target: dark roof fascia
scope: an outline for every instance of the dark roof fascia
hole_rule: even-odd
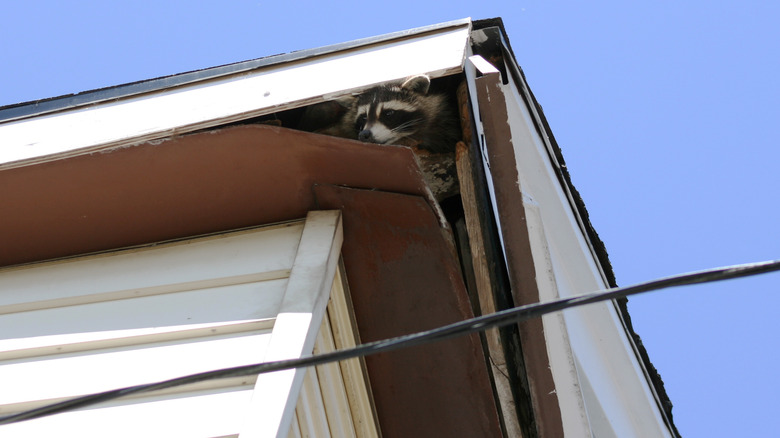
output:
[[[269,56],[246,61],[166,76],[72,94],[4,106],[0,107],[0,123],[47,114],[148,93],[250,71],[279,64],[287,63],[386,42],[434,32],[451,27],[457,27],[470,24],[471,18],[457,20],[380,35],[322,47]]]
[[[574,203],[575,212],[581,218],[585,232],[593,247],[610,287],[616,287],[617,283],[606,247],[590,221],[588,212],[581,196],[574,186],[563,157],[561,149],[556,140],[545,116],[542,108],[529,87],[526,87],[531,102],[526,102],[534,107],[539,117],[539,124],[535,127],[542,138],[548,138],[551,149],[549,153],[560,182],[567,188]],[[672,403],[665,389],[664,383],[658,371],[652,363],[639,335],[634,331],[627,305],[627,298],[616,300],[618,312],[628,333],[633,340],[642,362],[659,397],[663,414],[674,435],[680,436],[673,419],[672,410]],[[504,54],[504,58],[511,64],[508,72],[518,84],[527,84],[525,74],[519,65],[509,42],[502,19],[500,17],[488,19],[472,21],[473,30],[483,30],[493,27],[499,30],[498,35]]]

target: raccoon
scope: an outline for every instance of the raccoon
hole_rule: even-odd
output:
[[[455,145],[460,140],[460,125],[454,107],[445,94],[429,93],[431,82],[427,75],[418,75],[401,82],[379,85],[360,94],[324,102],[306,107],[297,126],[301,130],[379,144],[392,144],[410,147],[417,158],[423,175],[435,198],[441,200],[457,194],[459,190],[455,160]]]
[[[356,97],[342,119],[340,130],[348,137],[362,141],[380,144],[393,144],[414,147],[432,153],[452,153],[459,138],[459,126],[454,112],[443,94],[428,94],[431,82],[427,75],[419,75],[409,78],[401,83],[380,85],[370,89]]]

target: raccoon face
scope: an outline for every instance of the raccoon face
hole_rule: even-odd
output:
[[[420,126],[424,120],[422,112],[411,106],[398,101],[388,101],[359,106],[357,119],[355,123],[355,130],[358,134],[358,139],[362,141],[382,144],[397,143],[400,139],[414,134]]]
[[[426,76],[416,76],[399,85],[390,85],[380,86],[368,91],[359,97],[355,105],[356,109],[354,116],[354,131],[360,141],[382,144],[398,143],[402,139],[414,136],[425,124],[427,115],[419,103],[427,92],[431,80]]]

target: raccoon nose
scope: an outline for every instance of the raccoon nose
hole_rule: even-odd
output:
[[[372,140],[372,132],[369,130],[365,129],[361,131],[360,131],[358,135],[358,139],[361,141],[368,141]]]

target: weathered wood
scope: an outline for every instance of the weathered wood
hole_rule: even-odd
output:
[[[487,225],[483,223],[479,210],[474,178],[475,172],[467,144],[472,144],[473,128],[467,85],[464,80],[457,89],[458,106],[460,113],[463,142],[458,143],[456,149],[456,165],[460,186],[460,190],[471,256],[471,261],[478,300],[479,311],[482,315],[493,313],[498,309],[495,300],[495,295],[485,248],[484,231]],[[506,435],[510,437],[523,437],[509,375],[505,353],[499,329],[491,329],[484,332],[488,352],[490,367],[501,412]]]
[[[517,185],[519,178],[512,142],[512,134],[508,121],[506,101],[501,89],[501,79],[498,71],[490,71],[475,80],[478,103],[483,122],[487,158],[490,164],[490,173],[496,189],[495,195],[504,252],[511,285],[512,298],[516,306],[540,302],[536,269],[525,215],[523,194]],[[564,427],[558,394],[552,372],[542,319],[531,319],[517,324],[523,348],[523,354],[536,423],[536,429],[539,436],[564,436]]]
[[[472,261],[480,311],[482,315],[493,313],[497,310],[494,298],[482,234],[482,227],[476,207],[475,190],[474,182],[472,178],[473,172],[468,154],[467,146],[459,141],[456,151],[456,163],[459,176],[461,197],[463,201],[464,212],[471,250]],[[498,328],[485,330],[485,338],[487,342],[490,366],[507,436],[514,437],[523,437],[517,417],[515,403],[508,375],[505,355]]]

